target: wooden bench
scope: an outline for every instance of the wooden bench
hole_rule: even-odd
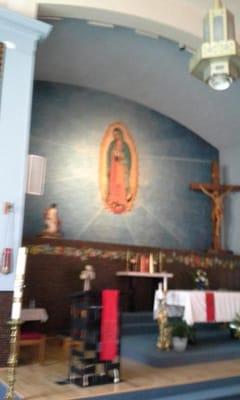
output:
[[[19,351],[21,347],[33,346],[37,347],[38,353],[38,361],[41,365],[44,362],[45,358],[46,337],[44,334],[36,332],[22,332],[24,333],[20,333],[18,343]]]

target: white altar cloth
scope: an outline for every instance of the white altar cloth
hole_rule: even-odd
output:
[[[202,323],[207,322],[207,309],[205,295],[206,291],[191,290],[171,290],[167,292],[167,305],[183,307],[183,318],[190,326],[197,322]],[[220,291],[207,291],[214,294],[215,312],[215,317],[214,322],[229,322],[236,318],[236,313],[240,313],[240,292]],[[154,307],[154,318],[157,318],[159,303],[163,296],[162,291],[158,290],[155,292]]]
[[[34,321],[38,321],[45,322],[48,320],[48,316],[47,311],[43,308],[25,308],[21,310],[21,322]]]

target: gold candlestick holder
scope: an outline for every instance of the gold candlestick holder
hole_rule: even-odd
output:
[[[20,319],[16,320],[10,320],[8,323],[10,327],[10,352],[7,364],[8,368],[7,381],[8,385],[6,394],[4,398],[6,400],[14,400],[14,389],[16,377],[16,369],[18,361],[18,342],[19,328],[21,323]]]
[[[14,400],[14,389],[16,377],[16,369],[18,361],[18,344],[19,328],[21,324],[21,318],[20,313],[21,313],[23,293],[25,272],[27,251],[26,247],[21,247],[18,252],[15,281],[14,286],[13,299],[11,319],[8,323],[10,327],[10,351],[8,361],[7,363],[8,367],[8,372],[7,381],[8,385],[5,397],[3,398],[6,400]]]
[[[170,350],[172,340],[171,333],[171,329],[169,325],[167,309],[166,298],[167,291],[163,291],[163,297],[160,302],[159,312],[158,315],[157,319],[159,328],[159,334],[157,342],[157,347],[161,350]]]

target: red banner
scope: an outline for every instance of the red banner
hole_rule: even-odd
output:
[[[118,351],[119,345],[118,346],[119,338],[119,317],[118,313],[119,305],[119,290],[102,290],[102,305],[100,339],[100,361],[111,361],[115,359],[118,355]]]

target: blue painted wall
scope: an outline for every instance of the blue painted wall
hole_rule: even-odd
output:
[[[37,82],[34,94],[30,153],[47,156],[47,178],[44,197],[27,196],[24,233],[28,237],[38,234],[43,228],[42,212],[44,208],[53,202],[57,202],[63,225],[63,231],[65,239],[74,239],[114,243],[144,245],[168,248],[185,249],[204,249],[210,247],[210,202],[206,196],[189,190],[189,182],[209,182],[211,160],[218,158],[218,151],[195,134],[176,122],[156,112],[124,99],[88,89],[66,85],[43,82]],[[136,144],[139,158],[139,189],[133,210],[129,213],[121,215],[114,215],[105,210],[101,200],[98,177],[99,153],[100,144],[106,127],[117,120],[126,124],[132,135]]]

